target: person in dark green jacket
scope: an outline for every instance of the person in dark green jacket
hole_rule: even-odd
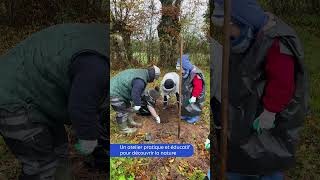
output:
[[[68,138],[63,124],[72,124],[79,142],[75,146],[77,151],[84,155],[89,155],[96,151],[102,142],[106,148],[107,122],[107,110],[109,67],[108,56],[108,26],[101,24],[63,24],[50,27],[33,34],[0,57],[0,133],[10,149],[22,164],[22,172],[19,179],[35,180],[40,179],[71,179],[68,157]]]
[[[141,100],[142,94],[146,88],[147,84],[152,82],[156,79],[159,79],[160,74],[160,70],[157,66],[153,66],[147,69],[128,69],[119,73],[111,79],[110,84],[110,89],[111,105],[113,109],[117,112],[116,119],[118,124],[121,131],[119,132],[126,134],[132,133],[136,132],[137,128],[131,128],[127,125],[129,125],[137,127],[141,127],[141,123],[135,122],[133,118],[133,115],[140,110],[141,106]],[[134,108],[131,107],[131,102],[133,102]]]

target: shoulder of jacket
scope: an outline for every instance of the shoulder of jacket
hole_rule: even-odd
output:
[[[279,40],[280,53],[283,54],[293,56],[293,54],[291,50],[286,46],[288,45],[286,45],[280,41]]]

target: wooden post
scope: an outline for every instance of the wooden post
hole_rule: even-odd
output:
[[[231,6],[230,0],[224,0],[224,36],[223,53],[222,74],[222,87],[221,91],[222,105],[221,113],[222,117],[222,133],[221,140],[222,144],[221,149],[221,166],[220,179],[222,180],[226,179],[227,161],[227,141],[228,135],[227,137],[228,125],[228,111],[229,101],[228,103],[229,96],[228,98],[229,89],[228,85],[229,81],[229,66],[230,44],[231,24],[230,9],[230,4]]]
[[[181,121],[181,117],[182,101],[182,63],[183,47],[183,39],[181,34],[180,39],[180,72],[179,79],[180,77],[179,82],[179,110],[178,127],[178,138],[180,138]]]
[[[208,178],[213,179],[217,179],[217,173],[218,175],[216,163],[214,163],[218,161],[214,161],[215,156],[214,155],[218,153],[213,151],[217,148],[217,143],[212,143],[217,141],[217,139],[212,139],[215,127],[212,114],[212,109],[210,112],[210,133],[209,138],[211,143],[210,146],[211,146],[210,151],[210,176],[212,176]],[[210,22],[209,20],[210,25],[209,38],[210,44],[214,39],[214,25],[211,19],[211,18],[213,14],[214,6],[214,2],[213,0],[209,0],[209,16]],[[216,53],[210,51],[210,66],[212,62],[213,64],[212,53]],[[211,73],[214,73],[210,71],[210,76],[211,78],[213,74]]]

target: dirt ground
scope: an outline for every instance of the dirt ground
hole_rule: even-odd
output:
[[[82,157],[74,153],[70,155],[70,157],[72,164],[72,169],[73,179],[76,180],[105,180],[109,178],[109,174],[107,172],[103,172],[93,169],[89,168],[84,162],[85,158]]]
[[[105,180],[109,178],[109,174],[105,172],[101,172],[90,168],[84,163],[85,158],[77,153],[73,147],[75,140],[72,136],[69,129],[67,127],[67,131],[69,135],[70,144],[69,149],[70,149],[69,156],[71,163],[71,167],[73,176],[73,180]],[[20,167],[21,167],[18,160],[11,154],[10,150],[6,147],[1,147],[5,149],[5,156],[8,156],[4,159],[1,159],[3,157],[0,157],[0,176],[0,180],[16,180],[20,174]]]
[[[195,124],[189,124],[183,121],[181,123],[181,131],[180,138],[178,138],[178,118],[179,116],[178,109],[175,105],[171,105],[166,109],[162,109],[162,104],[157,104],[157,111],[161,119],[161,123],[157,124],[151,116],[143,116],[135,115],[135,121],[143,123],[143,127],[139,129],[138,134],[126,138],[132,138],[129,142],[157,144],[164,144],[171,143],[178,144],[183,143],[188,144],[192,144],[194,148],[194,154],[192,157],[184,158],[150,158],[148,162],[143,165],[144,172],[140,174],[135,173],[137,180],[142,179],[155,179],[159,180],[163,179],[167,180],[174,179],[197,179],[190,177],[197,172],[206,173],[210,167],[209,162],[209,153],[205,150],[204,143],[209,133],[209,125],[204,122],[204,120],[201,120]],[[146,134],[151,134],[151,140],[146,142]]]
[[[73,134],[70,128],[67,128],[69,142],[70,146],[69,147],[70,149],[69,156],[71,163],[72,167],[71,168],[72,170],[73,180],[105,180],[109,178],[109,174],[107,174],[107,170],[106,170],[103,172],[89,167],[86,163],[87,162],[89,162],[89,158],[82,156],[76,152],[75,148],[74,150],[74,145],[76,142],[75,136],[71,134]]]
[[[96,170],[88,168],[83,161],[84,158],[76,155],[72,157],[71,156],[72,167],[73,179],[76,180],[105,180],[110,176],[105,172],[100,172]]]

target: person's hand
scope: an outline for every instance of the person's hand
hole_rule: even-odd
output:
[[[189,100],[190,105],[191,104],[196,102],[196,97],[192,96]]]
[[[260,134],[262,130],[262,129],[267,130],[269,130],[275,126],[274,124],[275,118],[276,113],[271,112],[265,109],[264,110],[260,115],[253,123],[253,128]]]
[[[162,122],[160,121],[160,117],[158,115],[156,118],[155,116],[156,123],[160,124],[158,123]]]
[[[133,110],[134,108],[134,111],[139,111],[141,107],[142,106],[134,106]]]
[[[210,149],[210,140],[208,139],[206,139],[205,144],[205,149],[208,150]]]
[[[80,154],[84,155],[88,155],[92,153],[97,145],[97,140],[80,140],[82,139],[78,140],[77,144],[75,144],[75,148]]]

